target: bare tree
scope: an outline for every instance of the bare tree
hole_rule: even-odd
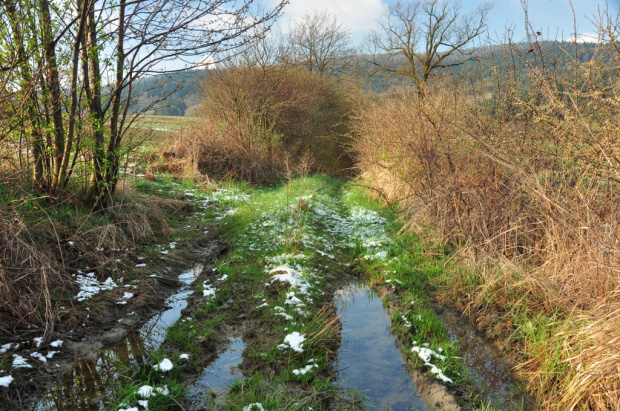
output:
[[[137,82],[149,75],[174,72],[205,66],[210,63],[205,56],[242,47],[253,37],[262,34],[279,14],[285,2],[281,2],[269,10],[261,10],[253,6],[253,0],[78,0],[59,3],[48,0],[0,0],[0,39],[5,43],[0,51],[0,84],[11,84],[12,97],[2,96],[3,112],[9,104],[12,115],[0,125],[15,135],[14,140],[30,142],[34,181],[41,190],[53,195],[67,188],[77,159],[81,157],[90,176],[89,197],[97,208],[110,206],[119,176],[120,159],[124,151],[122,141],[135,116],[128,116]]]
[[[350,46],[350,30],[340,22],[336,16],[325,11],[305,15],[301,21],[290,28],[286,37],[287,45],[284,57],[290,59],[292,63],[320,76],[337,76],[342,73],[344,68],[355,54],[355,50]]]
[[[486,19],[492,5],[484,2],[473,13],[463,14],[459,0],[427,0],[389,5],[383,17],[379,20],[380,30],[372,32],[369,36],[367,46],[373,58],[371,62],[375,70],[406,77],[412,80],[420,97],[424,96],[424,86],[437,69],[459,66],[475,58],[472,49],[468,48],[474,40],[486,31]]]

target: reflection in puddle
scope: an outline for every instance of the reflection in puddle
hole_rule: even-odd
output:
[[[382,307],[381,299],[365,285],[351,284],[338,291],[335,297],[335,301],[342,324],[342,343],[338,353],[339,384],[344,387],[355,389],[365,396],[364,405],[368,408],[379,410],[427,410],[427,407],[416,388],[411,377],[404,367],[405,362],[397,346],[397,342],[391,331],[391,323],[387,310]]]
[[[221,391],[225,391],[236,379],[242,379],[243,375],[239,372],[237,368],[242,361],[242,354],[245,348],[245,344],[242,339],[238,338],[230,339],[230,345],[228,349],[218,356],[219,357],[207,367],[194,385],[190,389],[190,396],[198,398],[204,397],[208,393]]]
[[[528,409],[527,405],[529,402],[527,396],[518,387],[518,383],[510,371],[510,364],[491,346],[480,336],[474,326],[462,320],[456,313],[449,312],[442,315],[450,340],[457,341],[459,349],[463,354],[463,360],[469,372],[475,376],[482,400],[486,403],[503,410],[515,410]]]
[[[50,390],[34,408],[36,410],[96,410],[107,409],[106,398],[110,389],[114,387],[113,382],[124,376],[130,377],[132,370],[144,364],[147,360],[145,346],[139,335],[132,334],[111,349],[105,351],[95,360],[79,359],[71,372],[64,376],[61,383]]]
[[[108,409],[106,401],[107,396],[116,388],[114,382],[123,376],[131,376],[134,371],[148,361],[147,353],[159,347],[164,340],[167,328],[171,326],[180,318],[182,310],[187,306],[187,297],[194,291],[188,290],[189,286],[201,272],[203,266],[197,266],[178,277],[182,284],[182,288],[166,300],[165,306],[170,308],[155,316],[145,323],[137,333],[133,333],[111,348],[103,351],[96,360],[90,360],[78,359],[77,363],[70,373],[64,376],[61,383],[46,393],[42,399],[34,406],[34,410],[99,410]]]
[[[149,350],[157,350],[165,338],[166,332],[169,327],[175,324],[180,317],[182,310],[187,307],[187,297],[192,294],[193,290],[186,290],[173,295],[166,300],[165,306],[171,307],[165,311],[153,317],[140,329],[139,333]]]

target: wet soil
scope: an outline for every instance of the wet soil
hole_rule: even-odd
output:
[[[161,313],[167,299],[180,285],[178,275],[197,264],[212,264],[226,249],[215,232],[181,246],[174,254],[164,255],[151,262],[144,269],[144,276],[129,284],[108,292],[102,293],[66,312],[60,320],[53,336],[53,340],[63,340],[62,348],[47,347],[48,351],[55,350],[60,352],[44,363],[34,364],[29,353],[33,351],[41,351],[44,355],[46,347],[32,347],[22,344],[18,350],[10,352],[28,358],[33,367],[16,370],[12,373],[14,380],[9,389],[2,389],[0,393],[0,410],[41,409],[37,404],[45,393],[67,378],[81,380],[87,379],[97,360],[105,349],[113,346],[126,339],[129,347],[134,346],[139,342],[134,338],[127,338],[155,315]],[[91,409],[90,404],[97,405],[100,396],[95,392],[90,400],[74,409]],[[134,295],[125,306],[117,304],[124,292],[130,290]],[[146,360],[138,355],[131,358],[137,361]],[[55,405],[49,409],[59,409]]]
[[[148,351],[160,347],[172,355],[182,353],[175,343],[163,339],[164,330],[178,318],[194,317],[204,305],[203,294],[188,287],[180,290],[179,275],[199,263],[202,267],[192,279],[192,285],[207,281],[217,285],[219,274],[214,263],[227,250],[214,233],[183,247],[172,257],[166,256],[138,282],[133,290],[137,295],[125,306],[119,307],[116,303],[124,291],[124,287],[94,298],[64,323],[54,338],[66,341],[59,354],[38,368],[17,372],[13,391],[6,402],[0,400],[0,410],[29,409],[61,409],[56,405],[66,400],[66,409],[100,410],[105,407],[105,382],[127,373],[127,365],[140,365],[149,361]],[[273,340],[279,338],[270,331],[273,319],[257,318],[254,312],[256,303],[251,297],[256,293],[253,285],[239,281],[232,284],[235,296],[223,302],[221,309],[206,315],[223,315],[224,319],[210,337],[199,341],[197,359],[182,366],[182,374],[190,389],[190,399],[184,408],[195,410],[218,409],[218,399],[236,379],[243,379],[261,368],[265,373],[274,372],[288,364],[264,363],[259,354],[262,346],[273,346]],[[390,382],[384,394],[378,394],[377,383],[384,382],[385,375],[366,375],[366,387],[358,382],[352,385],[363,391],[373,390],[368,397],[375,400],[365,405],[382,409],[457,410],[469,400],[465,387],[455,386],[450,389],[417,370],[400,352],[411,343],[404,335],[387,344],[397,354],[391,353],[388,362],[388,374],[393,374],[393,367],[401,368],[405,375],[400,382]],[[345,272],[326,273],[324,308],[331,317],[342,313],[342,307],[338,308],[338,299],[343,289],[360,282],[358,275]],[[351,377],[349,366],[337,356],[339,351],[348,347],[341,342],[348,338],[347,318],[342,318],[344,323],[333,343],[332,367],[325,367],[321,372],[340,377],[344,389]],[[454,339],[469,341],[478,334],[455,315],[447,327]],[[333,397],[325,396],[325,409],[363,409],[358,399],[344,395],[334,401]],[[374,286],[389,312],[400,309],[395,286]],[[83,394],[78,398],[63,399],[64,390],[55,390],[56,397],[41,396],[62,380],[73,389],[78,380]],[[499,386],[488,387],[487,393],[508,392],[513,380],[502,380]],[[408,394],[401,400],[398,393],[390,392],[394,388]],[[380,325],[392,339],[387,315],[387,325]],[[118,360],[125,364],[120,370],[114,367]],[[476,347],[463,347],[480,352],[481,343]],[[136,330],[151,330],[149,337]],[[505,363],[498,372],[505,376]],[[515,409],[510,402],[504,409]],[[168,322],[166,313],[174,314]],[[486,366],[489,355],[483,354]],[[291,385],[290,390],[304,389]]]
[[[444,410],[471,409],[470,390],[474,389],[478,398],[483,404],[504,410],[527,410],[534,409],[532,400],[523,389],[522,385],[512,372],[512,366],[491,340],[487,339],[482,331],[468,321],[466,317],[460,315],[455,311],[437,302],[432,307],[444,322],[449,339],[457,344],[459,352],[463,353],[463,361],[473,381],[474,387],[461,384],[452,385],[450,389],[429,379],[418,370],[409,362],[407,366],[419,391],[427,404],[429,410]],[[404,308],[398,300],[399,290],[394,285],[376,284],[372,287],[382,298],[390,314],[394,312],[402,312]],[[404,348],[412,343],[406,335],[398,335],[398,339]]]

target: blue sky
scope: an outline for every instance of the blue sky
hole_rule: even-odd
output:
[[[375,26],[375,21],[381,14],[387,4],[395,3],[395,0],[290,0],[290,4],[286,8],[279,25],[284,30],[293,22],[309,12],[327,10],[337,15],[351,30],[353,41],[357,43],[361,42],[367,32]],[[534,29],[542,31],[544,39],[569,39],[574,31],[573,18],[570,5],[568,0],[528,0],[529,17]],[[520,0],[496,0],[488,19],[489,34],[493,40],[500,41],[505,37],[506,27],[513,28],[513,39],[517,41],[525,39],[524,16]],[[607,2],[598,0],[572,0],[577,20],[578,30],[578,37],[587,38],[588,34],[596,33],[596,28],[589,20],[593,15],[597,15],[599,7],[604,8],[607,4],[612,15],[617,15],[620,8],[620,0],[611,0]],[[483,1],[475,0],[460,0],[464,11],[475,9]],[[263,0],[268,4],[272,4],[277,0]]]

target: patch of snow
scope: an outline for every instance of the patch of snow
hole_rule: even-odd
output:
[[[139,411],[139,408],[135,407],[130,407],[132,408],[119,408],[118,411]]]
[[[143,407],[144,409],[148,410],[148,400],[139,400],[137,401],[139,405]]]
[[[268,285],[272,284],[276,281],[288,283],[290,286],[295,287],[303,294],[307,294],[311,286],[307,279],[302,276],[301,269],[300,267],[292,267],[287,264],[283,264],[267,271],[272,275],[272,278]]]
[[[79,302],[92,297],[102,291],[109,290],[116,288],[117,285],[110,276],[106,281],[102,282],[97,281],[95,278],[94,272],[90,272],[83,275],[79,274],[76,277],[76,281],[79,285],[80,289],[76,297]]]
[[[253,403],[248,405],[243,408],[243,411],[265,411],[261,403]]]
[[[0,377],[0,387],[7,387],[7,389],[13,380],[13,378],[11,375],[7,375],[9,376]]]
[[[32,368],[32,366],[27,363],[25,358],[19,355],[13,354],[14,359],[12,365],[13,368]]]
[[[40,361],[44,363],[48,362],[47,361],[46,357],[45,357],[41,354],[38,352],[33,352],[29,355],[32,357],[39,360]]]
[[[283,317],[287,320],[289,321],[293,320],[293,317],[290,315],[286,313],[280,312],[273,314],[277,316],[281,316]]]
[[[169,371],[173,368],[173,364],[169,359],[165,358],[158,364],[153,366],[153,368],[157,371],[161,371],[165,372]]]
[[[189,354],[181,354],[179,357],[179,359],[184,359],[188,360],[189,358]]]
[[[51,347],[58,348],[62,347],[62,346],[64,342],[61,340],[57,340],[55,341],[54,341],[49,344]]]
[[[203,295],[205,297],[210,297],[215,295],[216,289],[205,281],[204,283],[203,281],[203,288],[204,286]]]
[[[37,337],[33,339],[35,343],[37,348],[40,347],[41,343],[42,343],[43,337]]]
[[[10,349],[11,349],[13,344],[12,343],[8,343],[1,346],[0,347],[0,354],[4,354],[6,352]]]
[[[331,259],[335,259],[335,257],[334,256],[324,252],[318,249],[315,250],[322,256],[327,257]]]
[[[219,278],[217,279],[220,281],[226,281],[228,279],[228,275],[226,274],[223,275]]]
[[[155,390],[158,393],[162,395],[169,395],[170,393],[169,389],[168,388],[166,384],[164,387],[156,387]]]
[[[54,355],[59,353],[59,351],[48,351],[46,355],[46,358],[51,359]]]
[[[145,398],[149,398],[155,395],[153,391],[153,387],[148,385],[144,385],[139,388],[137,392],[140,397]]]
[[[428,348],[424,347],[414,346],[412,348],[412,352],[417,352],[419,357],[423,360],[426,366],[430,367],[430,372],[435,375],[439,379],[445,382],[451,383],[453,382],[451,379],[444,375],[442,371],[436,366],[430,362],[433,357],[443,361],[446,357]],[[428,345],[426,343],[422,345]]]
[[[304,375],[309,372],[314,368],[318,368],[318,365],[316,364],[310,364],[305,367],[306,368],[299,369],[295,369],[291,372],[296,375]]]
[[[305,336],[296,331],[289,334],[287,335],[284,340],[284,344],[288,345],[292,350],[299,352],[303,352],[303,343],[305,340]]]
[[[144,263],[140,263],[142,264],[136,264],[136,268],[139,268],[146,267],[146,264]]]
[[[117,305],[126,305],[127,303],[127,301],[125,300],[120,301],[116,302]]]

